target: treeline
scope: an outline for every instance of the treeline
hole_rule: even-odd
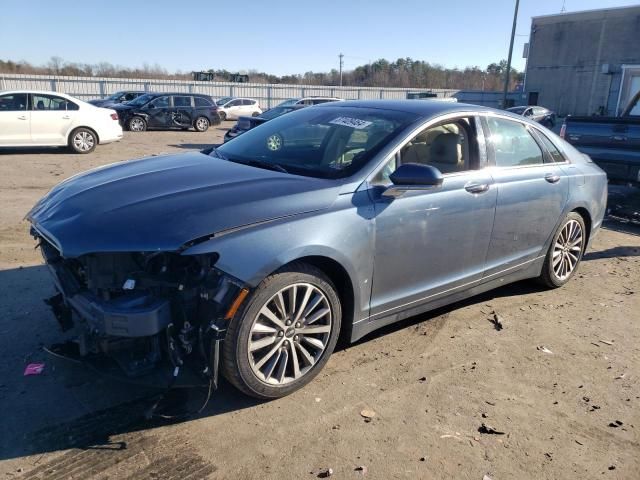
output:
[[[439,88],[495,91],[503,88],[506,65],[506,60],[490,64],[485,69],[475,66],[462,69],[448,68],[420,60],[414,60],[410,58],[400,58],[393,62],[383,59],[342,72],[342,84],[346,86],[425,88]],[[45,66],[36,66],[24,61],[18,62],[0,59],[0,73],[44,74],[53,75],[111,77],[188,80],[192,78],[191,72],[169,72],[159,65],[146,65],[136,68],[123,67],[105,62],[94,64],[85,64],[66,61],[59,57],[53,57]],[[337,69],[321,73],[309,71],[303,74],[279,76],[253,70],[237,72],[209,69],[208,72],[214,73],[216,81],[230,81],[235,73],[249,74],[249,81],[255,83],[327,85],[340,85],[340,75]],[[510,90],[522,81],[523,74],[512,68],[511,74]]]

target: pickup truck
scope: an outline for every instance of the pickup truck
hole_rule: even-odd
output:
[[[594,116],[568,116],[561,128],[560,136],[566,140],[583,153],[589,155],[596,164],[605,170],[611,183],[620,183],[640,185],[640,92],[637,92],[620,117]]]

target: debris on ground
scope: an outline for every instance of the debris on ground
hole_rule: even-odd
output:
[[[553,354],[553,352],[545,346],[543,345],[537,347],[537,350],[542,351],[544,353]]]
[[[366,408],[360,411],[360,415],[366,419],[371,419],[375,417],[376,416],[376,412],[371,409]]]
[[[479,433],[488,434],[504,435],[505,433],[485,424],[486,423],[482,423],[478,430]]]
[[[483,479],[481,480],[492,480],[492,478],[488,475],[484,474],[486,475],[483,475]]]
[[[24,371],[24,376],[35,375],[39,375],[44,371],[45,365],[44,363],[32,363],[27,365]]]
[[[608,467],[608,470],[614,470],[617,468],[613,465],[612,465]]]
[[[419,381],[424,383],[425,382],[427,381],[427,377],[426,376],[422,376],[424,377],[419,378]]]
[[[368,470],[366,466],[362,465],[355,468],[355,471],[360,473],[360,474],[364,476],[367,474]]]
[[[334,472],[332,468],[328,468],[319,472],[317,475],[318,478],[327,478],[332,476]]]
[[[494,326],[494,328],[498,331],[502,330],[504,328],[504,324],[503,320],[501,316],[495,312],[492,313],[493,316],[494,317],[490,319],[490,321]]]
[[[610,427],[614,428],[618,428],[618,427],[623,425],[623,422],[619,420],[615,420],[615,422],[611,422],[607,425]]]
[[[610,346],[614,344],[614,342],[612,341],[600,340],[598,341],[604,344],[609,345],[610,345]]]
[[[419,460],[422,462],[424,462],[428,459],[427,458],[423,456],[422,458],[421,456]]]
[[[626,375],[626,373],[621,373],[623,374],[616,376],[618,377],[615,377],[616,380],[620,379],[624,379]]]

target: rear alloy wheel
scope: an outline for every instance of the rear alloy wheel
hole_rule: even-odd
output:
[[[586,243],[586,232],[583,218],[577,212],[570,212],[560,226],[555,234],[545,260],[539,280],[542,283],[552,288],[559,287],[565,284],[573,275],[577,269],[583,255]]]
[[[206,132],[208,129],[210,124],[209,120],[205,117],[202,117],[202,116],[197,118],[194,124],[196,131],[201,132]]]
[[[252,117],[257,117],[259,114],[259,112],[255,111],[257,112],[253,112],[252,115]]]
[[[221,121],[225,121],[226,119],[226,113],[223,111],[219,111],[218,114],[219,116]]]
[[[147,125],[146,121],[142,118],[138,116],[134,116],[128,121],[127,125],[129,130],[133,132],[142,132],[146,130],[147,129]]]
[[[306,385],[319,373],[333,351],[339,334],[341,317],[341,307],[335,288],[323,272],[309,265],[299,263],[275,273],[263,281],[253,294],[243,310],[238,312],[229,327],[223,349],[223,371],[227,379],[244,393],[257,398],[270,399],[282,397]]]
[[[84,128],[78,128],[71,133],[69,140],[69,146],[72,151],[76,153],[85,154],[92,152],[95,148],[98,142],[95,133],[88,129]]]

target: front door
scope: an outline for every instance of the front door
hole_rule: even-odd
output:
[[[44,94],[32,94],[32,101],[31,126],[31,135],[32,143],[38,145],[65,145],[68,140],[68,134],[77,114],[78,106],[59,96]]]
[[[371,306],[371,321],[393,321],[398,312],[425,304],[450,293],[454,293],[467,284],[481,279],[492,229],[496,200],[496,190],[486,169],[486,154],[479,121],[474,116],[455,119],[425,130],[410,140],[372,182],[381,186],[371,189],[375,206],[375,251]],[[389,199],[380,194],[389,184],[388,177],[398,163],[420,163],[435,166],[444,174],[442,186],[408,192],[397,198]]]
[[[27,94],[21,93],[14,93],[16,94],[0,95],[0,145],[10,145],[29,144],[31,140],[30,136],[30,124],[31,112],[27,110]]]
[[[155,99],[145,106],[145,109],[148,116],[148,126],[155,128],[164,128],[172,125],[171,116],[171,109],[169,100],[170,96],[163,96]]]
[[[527,125],[514,120],[491,116],[486,119],[490,133],[488,144],[495,166],[491,169],[498,193],[495,221],[487,261],[486,275],[509,269],[524,268],[531,261],[545,254],[544,247],[559,221],[568,197],[568,180],[559,163],[555,163],[543,144],[535,140]]]

